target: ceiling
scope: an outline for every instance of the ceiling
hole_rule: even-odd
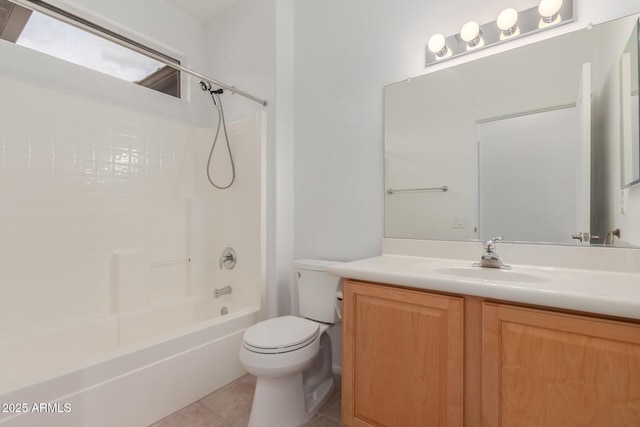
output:
[[[207,23],[215,16],[223,11],[239,0],[164,0],[168,3],[180,10],[192,16],[202,22]]]

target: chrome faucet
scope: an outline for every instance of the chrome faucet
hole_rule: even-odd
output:
[[[216,288],[214,291],[214,298],[220,298],[221,296],[230,294],[232,291],[232,290],[231,286],[226,286],[222,288]]]
[[[483,243],[484,252],[482,254],[480,263],[474,263],[472,267],[495,268],[510,270],[512,268],[508,265],[505,265],[502,261],[499,255],[494,251],[496,243],[503,240],[502,236],[498,236],[484,242]]]
[[[224,249],[221,257],[219,259],[219,268],[221,269],[224,267],[228,269],[233,269],[235,266],[237,261],[237,257],[235,252],[232,248],[228,247]]]

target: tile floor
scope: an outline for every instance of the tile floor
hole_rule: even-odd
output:
[[[167,417],[155,423],[150,427],[246,427],[249,419],[256,378],[248,374],[213,393]],[[340,427],[341,411],[341,377],[336,375],[334,379],[334,388],[328,400],[316,413],[305,426],[310,427]]]

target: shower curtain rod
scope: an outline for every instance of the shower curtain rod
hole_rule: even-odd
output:
[[[264,106],[268,105],[266,101],[241,90],[171,61],[168,56],[162,54],[154,50],[147,48],[133,40],[93,23],[79,16],[70,13],[62,9],[40,0],[8,0],[12,3],[43,14],[61,21],[97,36],[144,55],[162,63],[174,69],[185,73],[206,81],[214,85],[247,98]]]

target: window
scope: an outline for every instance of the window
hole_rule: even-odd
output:
[[[131,82],[176,97],[180,98],[180,72],[163,63],[66,23],[14,4],[6,0],[0,0],[0,38],[8,41],[93,70]],[[177,64],[179,61],[80,18],[65,12],[65,16],[83,24],[125,41],[132,43],[141,48]],[[60,11],[52,7],[56,11]]]

